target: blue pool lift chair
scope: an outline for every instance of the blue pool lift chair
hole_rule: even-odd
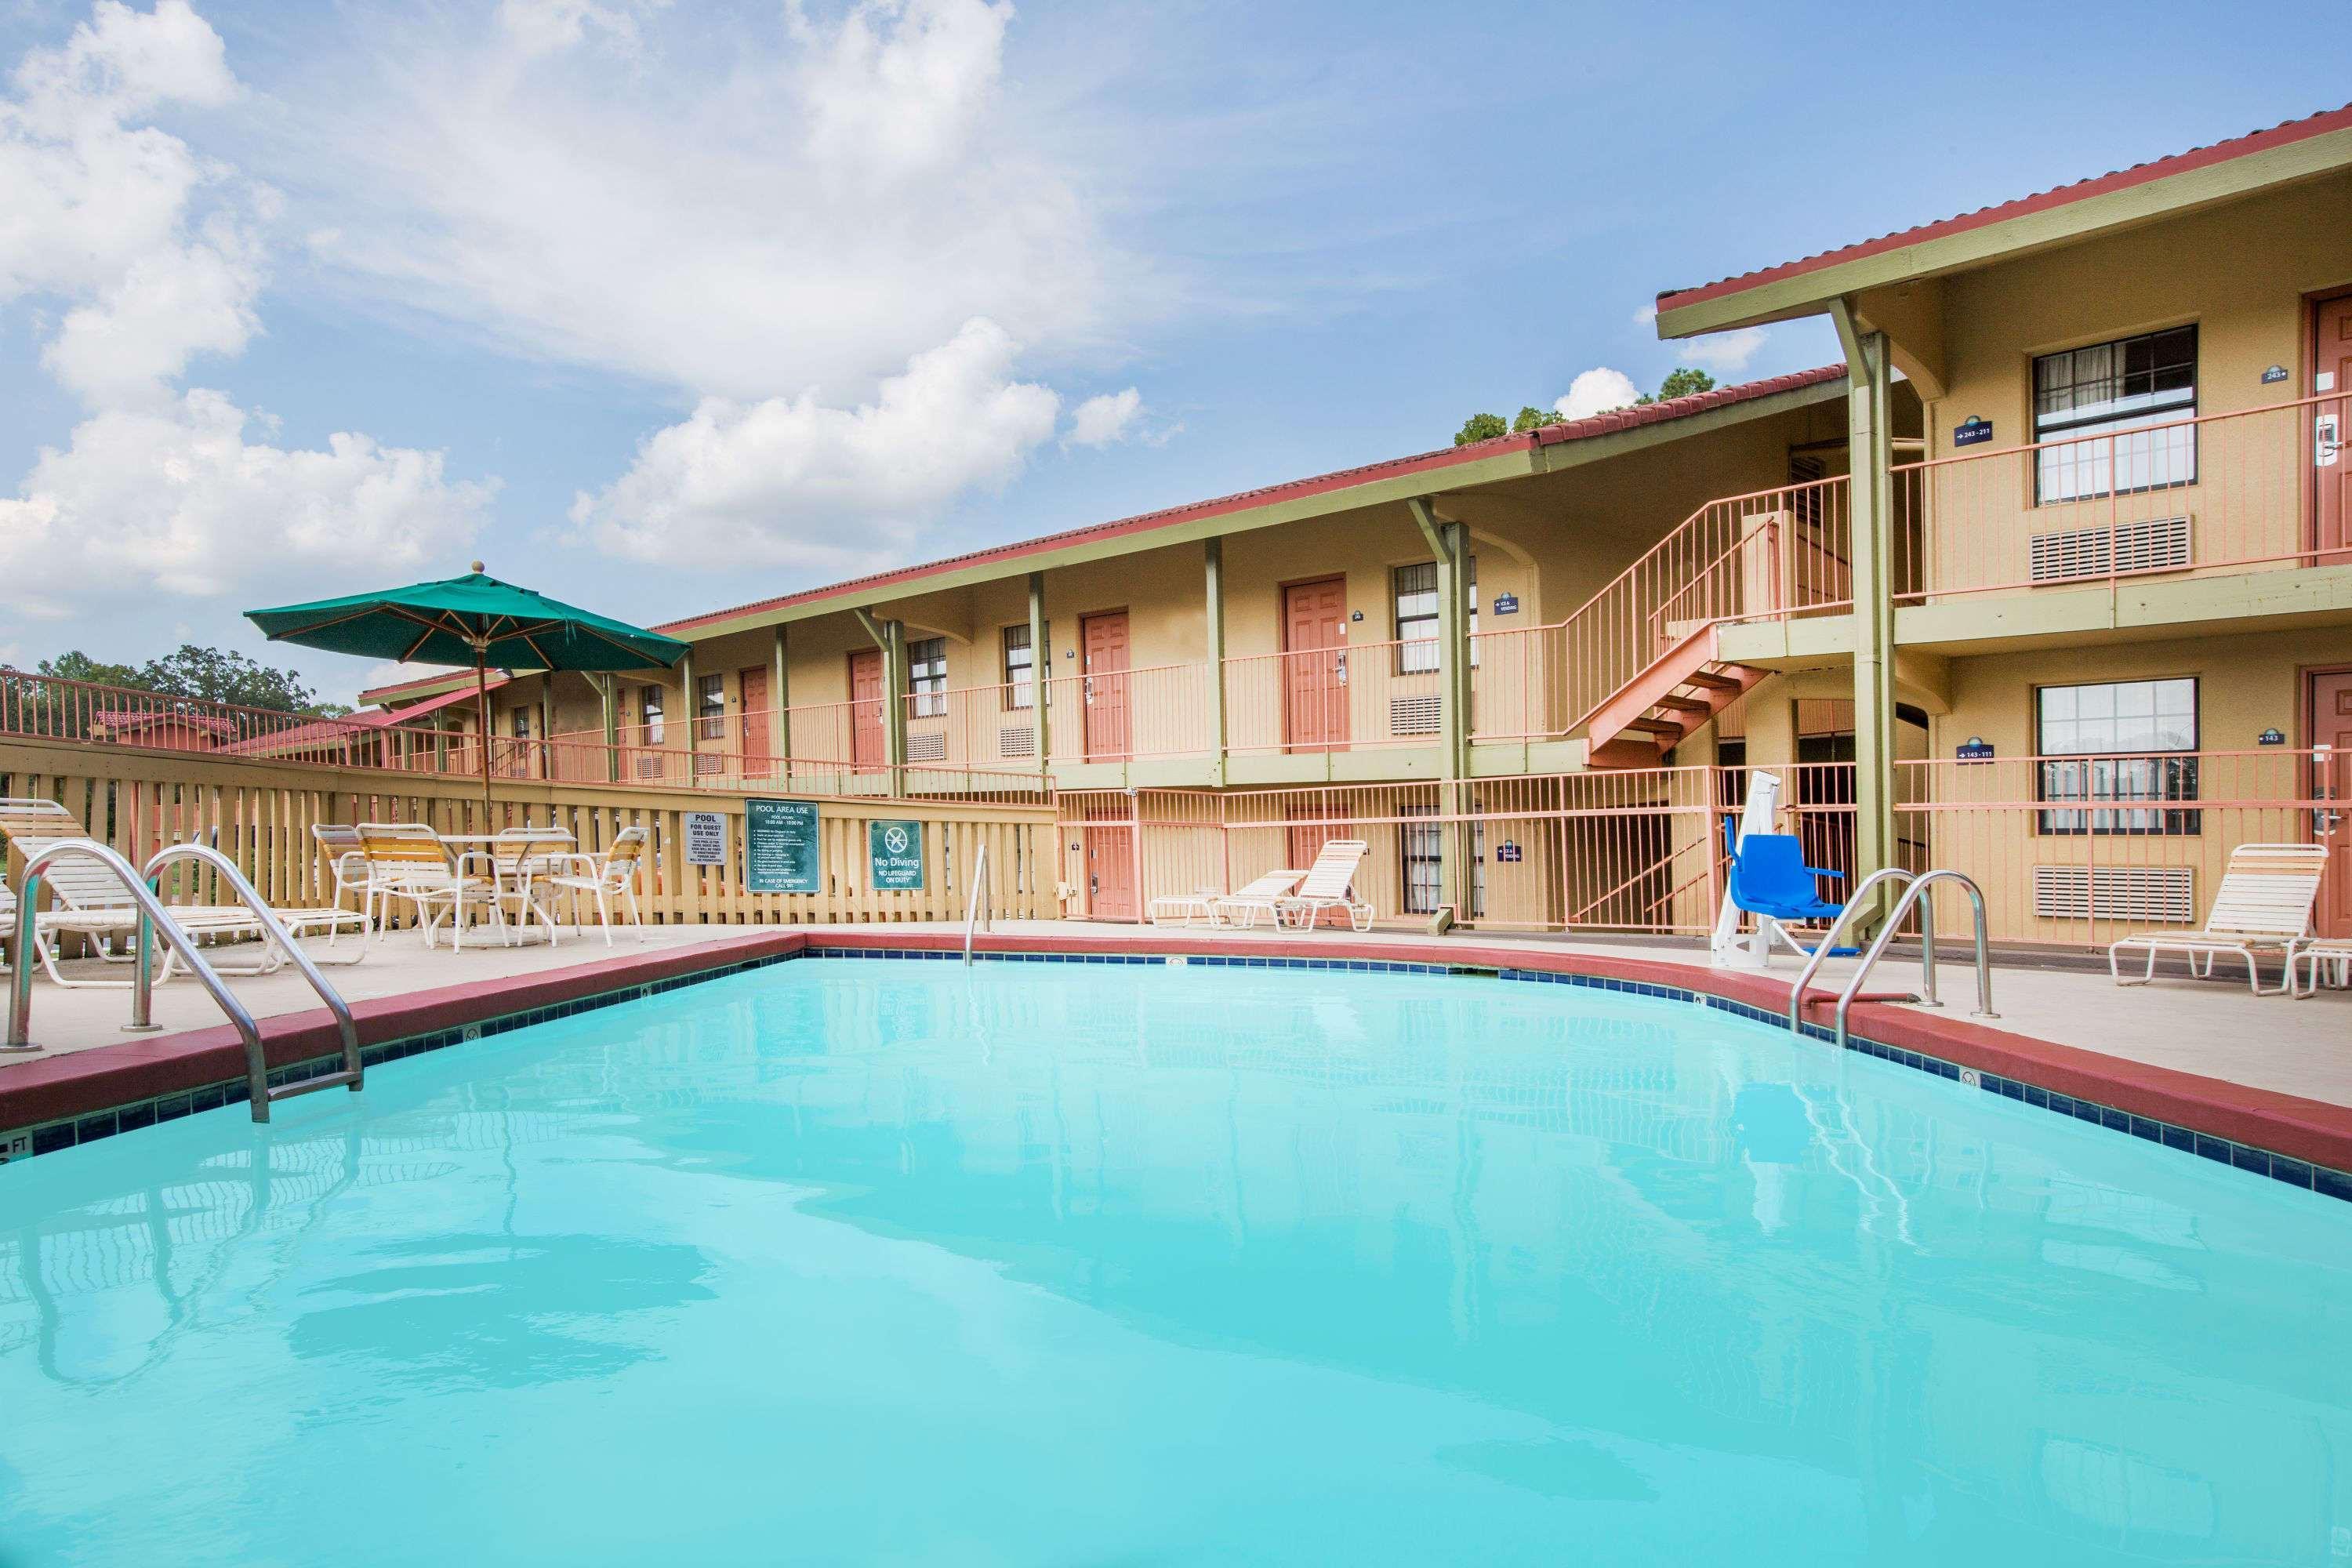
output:
[[[1802,957],[1811,953],[1784,930],[1786,922],[1832,924],[1843,911],[1844,906],[1820,898],[1817,879],[1844,879],[1842,872],[1804,865],[1801,840],[1793,835],[1749,833],[1743,841],[1738,837],[1736,822],[1726,820],[1724,832],[1730,860],[1729,894],[1735,906],[1769,923],[1769,931]]]

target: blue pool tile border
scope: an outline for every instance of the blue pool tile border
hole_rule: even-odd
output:
[[[1885,1044],[1849,1034],[1847,1049],[2116,1132],[2250,1172],[2294,1187],[2352,1202],[2352,1174],[2223,1138],[2155,1120],[2083,1098],[2065,1095],[2006,1076],[1975,1069],[1925,1053]],[[1788,1015],[1688,988],[1595,976],[1506,967],[1497,973],[1502,980],[1563,984],[1699,1005],[1783,1029],[1790,1028]],[[1804,1037],[1834,1045],[1833,1029],[1806,1022],[1800,1026]]]
[[[1940,1058],[1850,1034],[1847,1049],[1882,1060],[2342,1201],[2352,1202],[2352,1174]],[[1706,1006],[1786,1030],[1787,1015],[1686,987],[1601,976],[1480,964],[1216,953],[974,952],[973,960],[992,963],[1109,964],[1259,969],[1315,970],[1431,976],[1486,975],[1510,982],[1559,984]],[[805,958],[960,963],[961,950],[811,945],[648,982],[633,983],[586,996],[362,1047],[362,1064],[370,1067]],[[26,1128],[0,1130],[0,1137],[27,1140],[16,1161],[247,1100],[247,1084],[241,1078]],[[340,1056],[321,1056],[271,1070],[272,1088],[341,1070]],[[1806,1022],[1798,1030],[1807,1037],[1833,1045],[1832,1029]],[[0,1165],[12,1159],[0,1143]]]

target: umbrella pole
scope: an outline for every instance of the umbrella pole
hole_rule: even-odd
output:
[[[492,811],[489,751],[491,741],[490,719],[487,698],[486,669],[486,649],[477,647],[477,695],[481,779],[485,809],[484,831],[495,831],[490,820]]]

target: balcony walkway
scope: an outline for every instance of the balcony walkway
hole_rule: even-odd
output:
[[[1996,968],[1994,995],[2001,1031],[2126,1060],[2352,1109],[2352,992],[2329,991],[2310,1001],[2248,994],[2242,975],[2203,983],[2181,978],[2176,960],[2168,977],[2150,986],[2117,989],[2102,972],[2011,965]],[[599,963],[609,956],[598,934],[568,931],[562,944],[426,950],[408,932],[388,936],[362,964],[328,972],[354,1004]],[[0,1088],[13,1066],[121,1042],[153,1038],[122,1034],[129,999],[122,991],[61,990],[37,976],[33,993],[33,1037],[47,1049],[32,1057],[0,1057]],[[1652,941],[1579,941],[1549,936],[1461,934],[1434,942],[1415,932],[1382,931],[1349,940],[1368,944],[1580,953],[1706,970],[1705,952],[1695,945]],[[1276,941],[1313,942],[1339,933],[1160,930],[1078,921],[997,921],[998,935],[1118,942],[1146,936],[1240,948]],[[882,932],[961,937],[961,927],[937,923],[847,927],[655,927],[643,944],[625,931],[610,956],[678,955],[777,929],[863,936]],[[307,1011],[317,1005],[299,976],[289,971],[230,982],[258,1018]],[[156,988],[153,1016],[169,1032],[221,1025],[218,1009],[192,981],[183,978]],[[1943,1018],[1964,1023],[1973,1004],[1973,971],[1964,963],[1945,962],[1938,969]],[[1890,956],[1874,977],[1874,989],[1907,989],[1917,982],[1916,965]],[[1795,964],[1783,956],[1767,977],[1780,989],[1794,981]],[[118,977],[125,969],[84,960],[68,973]],[[1840,960],[1824,971],[1841,983],[1850,964]]]

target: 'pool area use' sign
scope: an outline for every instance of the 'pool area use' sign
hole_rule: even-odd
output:
[[[750,892],[816,894],[823,890],[818,805],[813,802],[756,798],[746,800],[745,884]]]
[[[875,820],[868,826],[870,886],[875,891],[924,889],[923,823],[908,820]]]

